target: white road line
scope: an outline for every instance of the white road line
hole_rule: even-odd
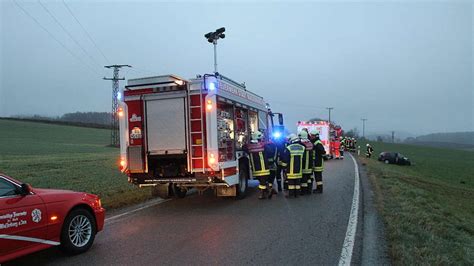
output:
[[[355,172],[354,191],[351,210],[347,228],[346,233],[345,239],[343,245],[339,262],[339,266],[346,265],[350,265],[351,263],[352,255],[354,247],[356,231],[357,229],[358,216],[359,202],[359,171],[357,163],[354,157],[349,153],[353,161],[355,168]]]
[[[152,203],[135,209],[133,209],[124,213],[119,214],[105,219],[105,222],[108,222],[115,219],[128,215],[150,207],[164,203],[171,200],[172,199],[165,199],[167,200],[163,200]]]

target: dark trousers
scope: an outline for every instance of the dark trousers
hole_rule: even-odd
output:
[[[258,185],[259,190],[266,190],[267,188],[268,180],[269,176],[268,175],[264,175],[262,176],[258,176],[257,178],[259,181],[259,187]]]
[[[307,184],[307,187],[305,188],[302,187],[302,190],[305,190],[305,192],[309,192],[309,194],[312,190],[313,184],[313,175],[312,173],[310,174],[303,174],[303,179],[305,179]]]
[[[288,183],[288,187],[289,193],[290,195],[294,195],[295,197],[299,194],[301,187],[301,178],[294,178],[292,179],[287,179]]]
[[[270,175],[268,177],[268,181],[267,179],[268,185],[270,189],[273,188],[273,184],[277,175],[277,170],[270,170]]]
[[[276,181],[277,183],[278,191],[282,191],[282,171],[283,169],[281,165],[277,165],[276,174]]]
[[[340,156],[343,157],[344,155],[344,150],[340,150]]]
[[[323,184],[322,177],[322,171],[315,171],[314,174],[315,175],[316,189],[318,189],[321,185],[321,188]]]

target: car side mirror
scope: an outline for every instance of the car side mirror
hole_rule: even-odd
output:
[[[21,195],[25,196],[30,194],[32,190],[32,188],[30,184],[23,183],[22,185],[21,183],[21,188],[20,193]]]

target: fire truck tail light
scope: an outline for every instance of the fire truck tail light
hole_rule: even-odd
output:
[[[120,171],[124,171],[126,167],[126,162],[125,158],[121,158],[120,163],[119,162],[120,166],[119,167]]]
[[[118,108],[118,112],[117,112],[119,117],[123,117],[124,113],[123,109],[124,108],[120,107]]]
[[[208,111],[212,110],[213,105],[211,100],[208,100],[207,103],[206,108]]]

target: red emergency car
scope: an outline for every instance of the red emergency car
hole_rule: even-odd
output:
[[[54,246],[58,246],[67,253],[76,254],[87,251],[93,243],[96,233],[102,230],[104,223],[105,211],[98,196],[91,194],[64,190],[42,189],[32,187],[0,173],[0,263],[34,252]]]

